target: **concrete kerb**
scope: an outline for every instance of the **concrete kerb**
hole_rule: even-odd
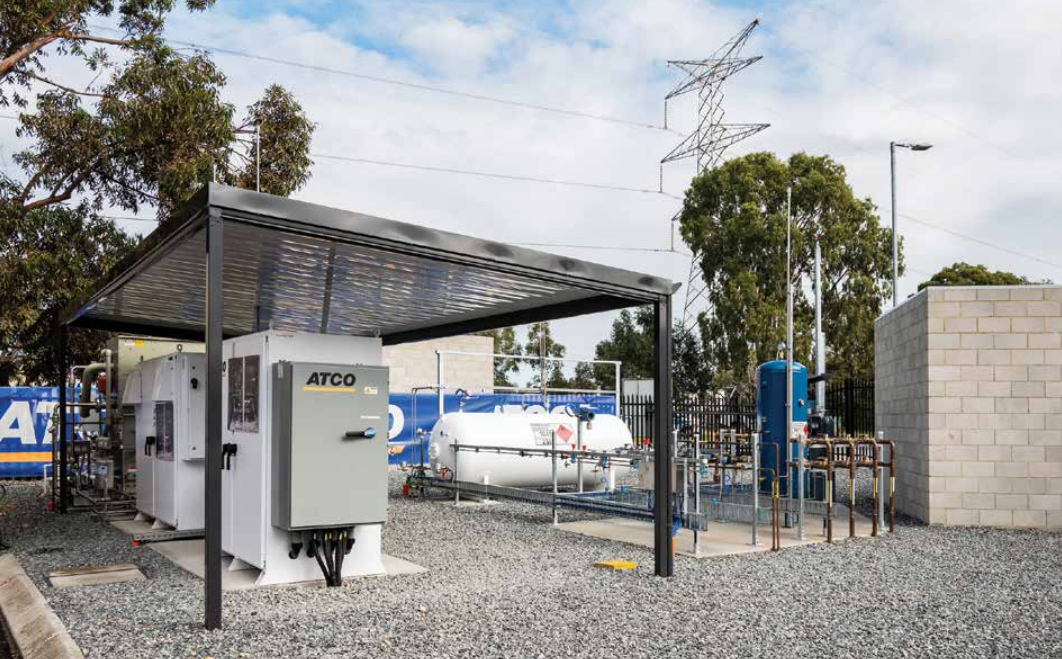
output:
[[[0,610],[11,647],[16,657],[24,659],[83,659],[84,654],[72,639],[63,624],[28,576],[22,569],[13,554],[0,555]]]

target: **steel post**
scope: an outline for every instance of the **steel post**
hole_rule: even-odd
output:
[[[576,448],[578,452],[576,459],[576,471],[578,483],[577,490],[580,494],[584,492],[583,475],[583,466],[581,453],[583,449],[583,430],[584,422],[581,415],[577,417],[577,425]]]
[[[222,625],[222,460],[222,390],[224,301],[223,296],[223,220],[220,210],[210,207],[207,223],[205,305],[206,383],[205,434],[206,444],[205,467],[205,556],[205,625],[207,629],[220,629]]]
[[[654,553],[655,575],[668,578],[674,574],[674,559],[671,532],[673,521],[673,502],[671,465],[672,443],[672,405],[671,374],[672,332],[672,300],[670,295],[659,298],[654,307],[654,399],[656,412],[654,422]]]
[[[752,491],[753,516],[752,527],[752,546],[759,546],[758,526],[759,504],[759,474],[760,466],[759,451],[760,437],[759,432],[752,433],[752,450],[753,468]]]
[[[55,478],[59,478],[59,502],[58,509],[60,513],[66,513],[70,495],[67,475],[68,445],[67,439],[69,432],[69,426],[67,421],[68,409],[68,373],[67,336],[68,328],[64,325],[59,325],[56,334],[57,365],[59,380],[59,456],[58,474],[53,468],[53,483]]]
[[[558,521],[558,509],[557,505],[558,487],[558,471],[557,458],[556,431],[551,432],[551,441],[552,481],[552,513],[553,525],[557,527]]]
[[[893,308],[897,307],[899,303],[898,288],[898,244],[897,221],[896,198],[896,163],[895,150],[896,144],[890,141],[890,158],[891,192],[892,242],[892,264]]]
[[[697,522],[694,526],[693,531],[693,549],[694,555],[699,555],[699,528],[701,524],[701,489],[700,474],[701,470],[700,437],[696,436],[694,443],[694,466],[693,477],[694,485],[693,489],[694,493],[694,506]]]

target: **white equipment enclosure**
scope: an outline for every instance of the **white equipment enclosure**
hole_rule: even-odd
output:
[[[127,378],[122,403],[133,408],[137,472],[136,487],[138,517],[152,520],[155,529],[171,528],[181,531],[198,530],[204,528],[204,426],[205,354],[176,353],[139,363]]]
[[[222,502],[223,508],[222,551],[233,558],[227,569],[259,569],[258,585],[312,581],[324,575],[329,585],[337,585],[345,577],[384,573],[381,552],[381,525],[386,521],[388,396],[387,370],[382,365],[382,341],[376,338],[268,331],[224,341]]]

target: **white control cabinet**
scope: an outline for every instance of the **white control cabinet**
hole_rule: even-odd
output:
[[[323,578],[317,562],[306,554],[305,548],[293,559],[289,554],[292,550],[293,534],[273,525],[273,447],[272,410],[274,397],[271,369],[280,362],[306,362],[374,366],[382,365],[382,340],[373,338],[271,331],[225,340],[223,350],[223,471],[222,550],[233,558],[227,569],[258,569],[258,585],[312,581]],[[343,577],[384,573],[381,552],[382,523],[355,525],[353,535],[355,543],[343,563]],[[386,441],[387,420],[383,419],[382,441]],[[378,494],[386,500],[386,488]],[[379,467],[386,473],[385,459]]]
[[[137,508],[140,515],[153,521],[155,528],[172,528],[178,530],[196,530],[204,528],[205,384],[205,354],[176,353],[139,363],[127,379],[122,404],[134,407],[137,472]]]

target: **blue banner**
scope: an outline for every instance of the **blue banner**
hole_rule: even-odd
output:
[[[0,478],[43,477],[45,469],[50,469],[52,448],[50,429],[50,419],[58,403],[58,389],[54,387],[0,387]]]
[[[58,389],[54,387],[0,387],[0,478],[40,477],[51,467],[51,448],[50,419],[58,403]],[[438,417],[438,400],[436,394],[425,392],[416,395],[401,393],[391,394],[389,401],[389,463],[394,464],[418,463],[421,454],[416,439],[416,428],[425,430],[425,442]],[[444,398],[445,412],[494,412],[508,406],[518,406],[544,411],[546,407],[542,395],[514,394],[481,394],[464,397],[448,393]],[[600,413],[615,414],[615,398],[608,395],[549,395],[548,411],[567,408],[573,411],[581,405],[589,405]]]
[[[412,394],[394,393],[390,395],[389,452],[389,464],[417,464],[427,453],[427,436],[438,419],[438,396],[430,391],[416,394],[416,401]],[[444,396],[444,410],[448,413],[462,410],[466,412],[492,412],[500,410],[507,406],[522,406],[532,410],[545,411],[544,398],[538,394],[498,394],[475,394],[465,397],[449,394]],[[547,408],[551,411],[567,408],[573,412],[581,405],[591,406],[597,413],[615,414],[615,397],[608,395],[549,395]],[[417,428],[425,431],[423,454],[418,446],[416,435]]]

